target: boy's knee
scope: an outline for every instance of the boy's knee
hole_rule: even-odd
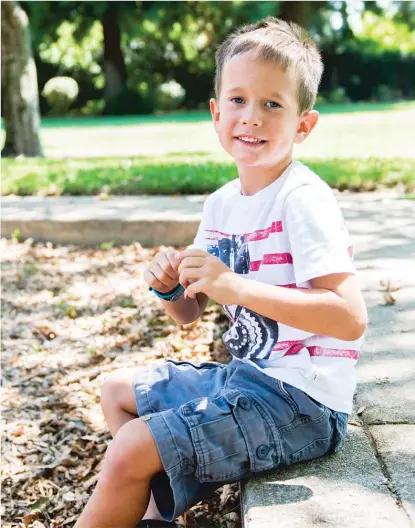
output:
[[[100,401],[103,408],[109,405],[116,405],[122,407],[128,402],[129,406],[133,400],[132,377],[131,369],[125,368],[121,368],[107,375],[101,386],[101,396]]]
[[[105,458],[106,462],[107,470],[118,478],[122,478],[134,480],[140,480],[149,478],[158,472],[162,471],[163,468],[154,439],[146,423],[142,419],[138,418],[126,423],[119,429],[113,441],[109,444]]]

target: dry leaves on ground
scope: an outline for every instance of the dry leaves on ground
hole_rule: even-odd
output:
[[[107,374],[121,367],[130,367],[162,361],[166,358],[199,362],[208,360],[229,361],[220,337],[226,325],[226,319],[215,305],[209,307],[201,320],[186,326],[178,326],[163,310],[157,299],[148,290],[141,276],[147,262],[160,248],[144,249],[138,244],[116,248],[109,245],[101,249],[85,249],[69,246],[2,240],[2,335],[3,339],[2,370],[3,381],[2,394],[3,439],[2,452],[2,519],[4,528],[26,527],[35,528],[72,527],[84,507],[96,481],[110,437],[99,403],[101,383]],[[237,485],[228,485],[216,491],[209,502],[197,505],[179,520],[188,527],[239,527],[239,493]]]

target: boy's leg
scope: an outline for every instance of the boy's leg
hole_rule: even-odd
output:
[[[132,385],[133,381],[133,374],[136,368],[123,368],[115,371],[108,375],[105,379],[101,389],[101,397],[100,402],[104,415],[113,439],[120,427],[129,421],[138,417],[134,394]]]
[[[136,368],[122,368],[108,375],[105,379],[101,392],[101,405],[104,415],[112,436],[114,438],[118,430],[126,423],[137,418],[137,411],[134,394],[132,389],[133,375]],[[148,519],[161,520],[163,519],[155,503],[153,495],[151,492],[147,510],[142,519]]]
[[[134,528],[137,522],[141,520],[147,508],[150,496],[150,483],[153,476],[164,469],[153,437],[146,423],[138,418],[123,425],[108,448],[104,460],[104,464],[97,485],[84,510],[74,528]]]

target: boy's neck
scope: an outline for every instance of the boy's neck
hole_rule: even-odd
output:
[[[292,162],[292,155],[291,154],[281,161],[277,165],[270,167],[255,167],[239,166],[237,167],[241,186],[241,191],[243,195],[250,196],[255,194],[271,184],[278,179]]]

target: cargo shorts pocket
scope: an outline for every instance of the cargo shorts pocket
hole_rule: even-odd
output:
[[[281,438],[274,421],[267,411],[255,398],[248,394],[239,392],[226,395],[227,401],[232,405],[234,415],[240,427],[247,446],[249,458],[249,469],[251,474],[264,472],[276,468],[281,465],[283,459]]]
[[[249,458],[246,443],[240,428],[232,412],[232,408],[224,396],[222,395],[212,399],[206,397],[197,399],[180,407],[179,413],[188,425],[195,455],[195,478],[200,482],[216,482],[238,480],[249,471]]]

